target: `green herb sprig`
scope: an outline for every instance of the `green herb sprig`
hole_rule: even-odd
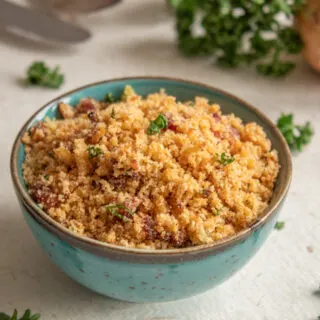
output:
[[[276,230],[282,230],[285,226],[285,222],[283,221],[277,221],[274,227]]]
[[[32,63],[29,67],[27,71],[27,78],[26,80],[28,84],[52,88],[58,89],[64,82],[64,75],[59,72],[59,66],[57,66],[52,69],[49,68],[45,63],[41,61],[37,61],[37,62]]]
[[[115,119],[116,117],[115,109],[113,107],[111,113],[111,118]]]
[[[30,310],[29,309],[25,310],[24,315],[23,313],[22,317],[18,318],[18,313],[16,309],[15,309],[11,317],[10,315],[0,312],[0,320],[36,320],[40,319],[40,315],[38,314],[32,314]]]
[[[221,155],[217,154],[216,155],[217,158],[220,163],[225,166],[226,165],[227,165],[233,162],[236,159],[232,156],[228,157],[224,151]]]
[[[282,114],[280,118],[279,118],[277,122],[277,126],[280,130],[287,142],[291,150],[301,152],[303,147],[308,144],[309,144],[314,133],[312,128],[310,122],[306,122],[305,125],[297,125],[293,123],[294,118],[292,114]]]
[[[104,101],[107,103],[113,103],[114,101],[114,99],[112,93],[107,93],[105,96]]]
[[[200,0],[168,0],[175,11],[178,46],[181,52],[187,56],[214,56],[218,64],[224,67],[233,68],[245,65],[255,64],[258,73],[267,76],[280,77],[285,75],[293,69],[295,65],[292,61],[284,61],[283,56],[296,54],[302,51],[303,45],[298,32],[292,27],[281,25],[278,20],[279,14],[283,14],[290,20],[301,9],[304,1],[300,0],[287,1],[283,0],[272,0],[268,1],[262,0],[245,1],[241,0],[214,0],[210,1]],[[197,36],[193,31],[199,18],[201,31]],[[268,39],[265,34],[271,35]],[[249,48],[244,50],[245,45]]]
[[[120,213],[119,214],[119,210],[123,210],[127,212],[132,216],[136,213],[134,212],[125,206],[123,205],[117,204],[115,205],[109,205],[105,206],[106,211],[119,218],[125,221],[131,220],[129,218],[124,215]]]
[[[153,135],[159,133],[163,129],[167,129],[168,127],[168,122],[166,118],[163,114],[160,113],[156,119],[151,121],[147,130],[147,134],[149,135]]]
[[[212,213],[216,216],[219,216],[221,211],[222,211],[223,207],[223,205],[220,209],[216,209],[215,207],[215,211]]]
[[[94,158],[104,153],[102,151],[99,147],[93,146],[89,146],[87,150],[88,150],[89,158],[90,159]]]

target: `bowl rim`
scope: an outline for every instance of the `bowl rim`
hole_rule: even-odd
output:
[[[10,163],[10,168],[12,180],[16,191],[17,197],[35,214],[39,223],[53,231],[57,234],[63,234],[77,243],[84,247],[88,246],[98,249],[108,250],[120,254],[131,254],[148,257],[163,256],[181,256],[181,254],[190,254],[203,253],[209,251],[218,252],[245,240],[256,230],[260,228],[274,216],[283,199],[286,195],[290,185],[292,176],[292,162],[290,149],[281,133],[275,124],[262,112],[255,107],[240,98],[221,89],[199,82],[172,77],[154,76],[131,76],[129,77],[114,78],[91,83],[81,86],[62,94],[46,103],[31,115],[19,131],[14,141],[11,152]],[[19,173],[17,167],[18,153],[22,136],[32,120],[43,110],[52,104],[68,96],[85,89],[99,85],[120,81],[130,81],[133,80],[162,80],[178,82],[191,85],[195,85],[210,90],[212,90],[233,100],[241,104],[255,114],[272,129],[277,139],[281,144],[281,151],[283,152],[286,165],[279,170],[285,170],[283,181],[279,181],[278,193],[272,195],[275,200],[273,205],[267,207],[261,215],[251,225],[232,236],[219,240],[213,243],[200,245],[191,247],[167,249],[145,249],[126,247],[103,242],[87,237],[81,235],[71,231],[53,219],[35,203],[24,188],[19,179]]]

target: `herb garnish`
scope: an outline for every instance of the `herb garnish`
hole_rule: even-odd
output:
[[[300,36],[294,28],[286,26],[278,22],[278,16],[283,14],[291,21],[294,16],[302,7],[304,0],[292,0],[291,2],[283,0],[266,1],[260,0],[250,1],[234,0],[224,0],[200,1],[194,0],[170,0],[171,6],[175,9],[176,23],[178,38],[178,46],[181,52],[187,56],[214,56],[220,66],[233,68],[245,65],[256,64],[258,73],[268,76],[282,77],[294,68],[294,63],[290,61],[285,61],[281,59],[288,54],[297,54],[302,50],[303,46]],[[196,35],[193,31],[199,17],[200,20],[201,35]],[[265,33],[271,36],[266,38]]]
[[[219,157],[219,154],[216,154],[217,157],[219,162],[223,165],[227,165],[233,162],[236,159],[232,156],[228,157],[224,151]]]
[[[111,118],[115,119],[115,110],[113,107],[111,113]]]
[[[100,155],[101,154],[103,154],[102,150],[98,147],[94,146],[89,146],[87,150],[88,150],[89,155],[89,159],[91,159]]]
[[[216,216],[219,216],[222,209],[223,209],[223,205],[220,209],[216,209],[216,208],[214,209],[217,210],[212,213]]]
[[[104,101],[107,103],[113,103],[114,101],[114,99],[112,93],[109,93],[105,95]]]
[[[31,311],[28,309],[26,310],[21,318],[18,318],[18,314],[16,309],[15,309],[12,315],[13,316],[10,316],[4,313],[0,312],[0,320],[36,320],[40,319],[40,315],[38,314],[34,314],[32,315]]]
[[[119,210],[124,210],[130,214],[132,216],[136,213],[134,212],[128,208],[126,206],[117,204],[118,205],[109,205],[105,206],[106,211],[110,212],[113,215],[125,221],[131,220],[129,218],[124,215],[120,213],[119,214]]]
[[[26,80],[28,84],[33,85],[44,86],[42,87],[58,88],[61,86],[64,81],[64,75],[60,73],[59,72],[59,66],[57,66],[51,70],[50,69],[44,62],[35,62],[28,68],[27,73],[27,78]]]
[[[151,121],[147,130],[148,135],[153,135],[158,133],[162,130],[160,129],[167,129],[168,127],[168,122],[166,118],[163,114],[160,113],[156,119]]]
[[[285,226],[285,222],[283,221],[277,221],[274,227],[276,230],[282,230]]]
[[[278,120],[277,125],[287,142],[289,146],[292,151],[297,151],[302,152],[302,147],[306,145],[310,142],[313,135],[313,130],[311,126],[310,122],[306,122],[304,126],[298,125],[293,124],[293,114],[282,114]]]
[[[44,179],[47,180],[49,180],[50,175],[46,174],[45,176],[44,174]]]

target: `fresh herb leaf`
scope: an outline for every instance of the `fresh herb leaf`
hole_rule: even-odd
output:
[[[0,313],[0,320],[36,320],[40,319],[40,315],[38,314],[34,314],[32,315],[31,311],[28,309],[26,310],[21,318],[18,318],[18,314],[16,309],[15,309],[12,315],[13,316],[10,316],[4,313]]]
[[[154,121],[151,121],[147,130],[147,134],[149,135],[153,135],[158,133],[160,132],[160,128],[158,126]]]
[[[116,205],[109,205],[105,206],[106,211],[111,213],[113,215],[125,221],[131,220],[128,217],[123,214],[122,214],[118,211],[124,210],[124,211],[129,213],[132,216],[136,213],[134,212],[128,208],[123,205],[118,204]]]
[[[274,227],[276,230],[282,230],[285,226],[285,222],[283,221],[277,221]]]
[[[10,316],[6,314],[1,312],[0,315],[0,320],[10,320]]]
[[[148,135],[153,135],[158,133],[162,130],[160,129],[167,129],[168,127],[168,122],[166,118],[163,114],[160,113],[156,119],[151,121],[147,130]]]
[[[213,55],[220,66],[231,68],[258,63],[257,71],[266,76],[281,77],[290,72],[294,67],[294,63],[290,61],[283,61],[283,57],[287,54],[297,54],[302,51],[303,46],[300,36],[294,27],[288,27],[278,22],[279,15],[284,14],[289,18],[293,20],[295,14],[300,11],[304,3],[304,0],[292,0],[291,2],[283,0],[266,1],[262,0],[249,1],[237,0],[214,0],[210,1],[196,0],[168,0],[175,12],[179,49],[185,56],[204,56]],[[194,31],[196,26],[202,30],[198,36]],[[200,24],[197,24],[200,16]],[[267,38],[266,34],[272,37]],[[260,64],[263,60],[265,64]]]
[[[310,143],[312,137],[314,132],[309,121],[303,126],[299,125],[295,125],[293,122],[294,118],[292,114],[282,114],[280,118],[279,118],[277,122],[277,126],[280,130],[287,142],[291,150],[301,152],[303,147],[304,146]]]
[[[219,162],[223,165],[227,165],[233,162],[236,159],[232,156],[228,157],[224,151],[220,156],[217,153],[216,155],[217,157]]]
[[[45,176],[44,174],[44,179],[47,180],[49,180],[50,176],[51,175],[47,174]]]
[[[50,69],[44,62],[35,62],[28,68],[27,73],[27,78],[26,80],[28,84],[33,85],[44,86],[42,87],[58,88],[63,84],[64,80],[64,75],[59,72],[59,67],[57,66],[51,70]]]
[[[221,211],[223,208],[222,206],[220,209],[214,209],[216,210],[212,213],[216,216],[219,216]]]
[[[89,146],[87,150],[88,150],[89,158],[90,159],[94,158],[104,153],[102,151],[99,147],[93,146]]]
[[[113,107],[111,113],[111,118],[115,119],[116,114],[115,116],[115,110]]]
[[[104,101],[107,103],[113,103],[114,101],[114,99],[112,93],[107,93],[105,96]]]

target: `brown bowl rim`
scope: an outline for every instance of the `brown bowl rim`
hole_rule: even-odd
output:
[[[10,169],[13,182],[18,198],[35,214],[34,218],[45,227],[60,234],[64,234],[69,238],[85,247],[92,246],[98,249],[109,250],[117,254],[132,254],[146,257],[165,256],[173,256],[187,254],[205,253],[209,250],[215,252],[223,251],[229,247],[243,241],[249,237],[253,232],[261,227],[272,218],[286,195],[290,185],[292,176],[292,162],[290,149],[281,133],[274,123],[263,113],[255,107],[234,95],[213,86],[207,85],[200,82],[181,79],[173,77],[153,76],[134,76],[127,77],[108,79],[81,86],[62,94],[46,103],[29,117],[20,130],[14,142],[11,153],[10,164]],[[132,248],[106,243],[77,234],[71,231],[53,219],[40,208],[32,199],[24,188],[19,180],[19,174],[17,168],[18,151],[21,143],[21,138],[26,129],[34,117],[52,103],[57,102],[63,98],[81,90],[98,85],[118,81],[140,80],[157,80],[178,81],[182,83],[199,86],[216,92],[238,102],[254,113],[273,130],[276,137],[282,145],[278,152],[283,152],[285,157],[286,166],[280,169],[286,171],[284,175],[284,181],[279,181],[278,193],[272,195],[275,200],[272,206],[268,206],[261,216],[250,226],[234,235],[210,244],[205,244],[191,247],[168,249],[146,249]]]

